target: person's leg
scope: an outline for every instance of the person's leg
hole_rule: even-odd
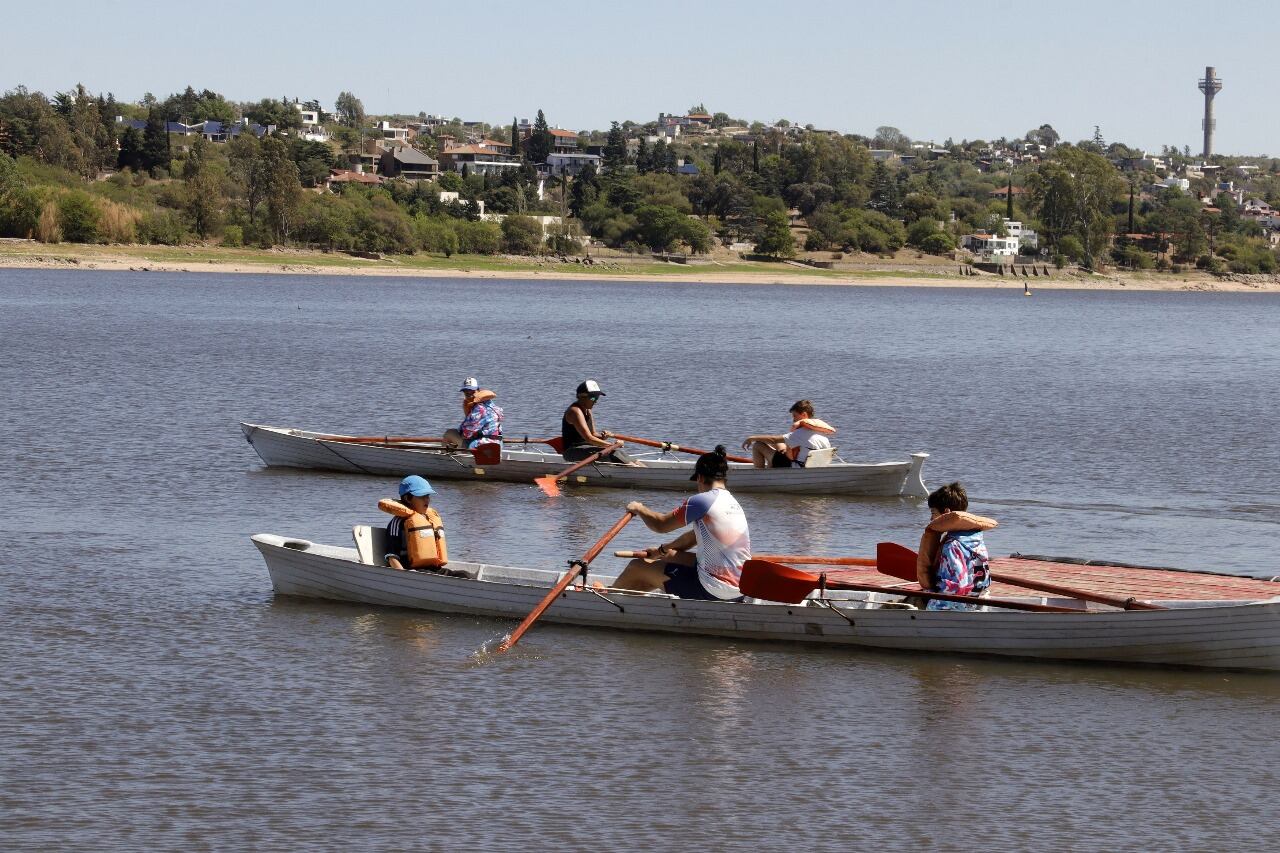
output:
[[[703,586],[697,566],[696,555],[690,552],[683,552],[672,559],[665,562],[663,570],[666,578],[661,590],[683,599],[698,600],[710,600],[714,598]]]
[[[606,461],[626,465],[633,467],[645,467],[643,463],[631,457],[622,450],[616,450],[605,456],[601,457],[601,461]]]
[[[665,563],[661,561],[651,562],[638,558],[630,561],[615,581],[611,584],[612,588],[644,592],[649,592],[660,590],[667,579],[664,570]]]
[[[751,447],[754,467],[759,468],[778,467],[774,461],[775,457],[780,454],[785,456],[786,448],[785,444],[780,442],[769,442],[758,440],[753,443]]]
[[[772,454],[770,445],[766,442],[755,440],[751,446],[753,464],[755,468],[764,468],[769,467],[769,461]]]

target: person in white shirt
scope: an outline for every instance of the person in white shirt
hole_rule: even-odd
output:
[[[699,491],[672,511],[664,513],[653,511],[637,500],[629,503],[626,508],[641,519],[650,530],[661,533],[671,532],[683,527],[691,527],[676,538],[640,552],[612,584],[613,588],[647,592],[661,590],[684,599],[715,600],[738,600],[742,596],[738,588],[743,564],[752,557],[749,530],[742,508],[726,487],[728,465],[724,446],[717,446],[716,450],[701,455],[696,462],[693,479]]]
[[[750,435],[743,441],[742,448],[751,452],[755,468],[775,468],[804,467],[810,451],[831,448],[831,443],[827,436],[834,434],[837,429],[815,417],[813,404],[807,399],[798,401],[788,410],[793,422],[791,431],[783,434],[773,435]]]

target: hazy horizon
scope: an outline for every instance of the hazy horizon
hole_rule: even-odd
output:
[[[0,57],[0,89],[22,86],[51,95],[79,84],[133,103],[149,91],[161,99],[188,86],[212,89],[237,102],[284,96],[318,100],[328,110],[341,90],[353,91],[372,115],[430,113],[502,124],[543,111],[551,124],[574,129],[606,129],[611,120],[644,122],[703,102],[710,111],[770,123],[779,119],[867,136],[887,124],[918,140],[1013,138],[1048,122],[1069,142],[1091,138],[1097,124],[1106,140],[1158,151],[1163,144],[1200,152],[1203,99],[1195,84],[1211,64],[1225,85],[1215,102],[1215,153],[1254,156],[1276,151],[1280,119],[1272,109],[1270,31],[1258,25],[1274,16],[1274,4],[1245,0],[1218,4],[1212,26],[1223,33],[1206,46],[1203,6],[1180,0],[1119,4],[1082,0],[1069,13],[1014,3],[968,4],[960,9],[939,0],[911,0],[858,12],[831,0],[815,0],[794,13],[754,0],[712,0],[696,5],[654,0],[643,11],[599,7],[567,15],[502,0],[469,6],[428,2],[395,14],[418,18],[383,27],[378,7],[360,21],[334,0],[267,4],[225,0],[214,17],[199,9],[121,0],[106,19],[89,0],[65,0],[55,18],[9,15],[6,51]]]

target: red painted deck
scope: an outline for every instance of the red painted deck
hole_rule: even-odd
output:
[[[998,579],[1002,572],[1015,576],[1073,587],[1090,592],[1143,599],[1218,600],[1262,599],[1280,595],[1280,583],[1250,578],[1192,572],[1102,565],[1084,565],[1008,557],[991,559],[992,575]],[[912,589],[915,585],[881,574],[872,568],[839,568],[827,572],[831,580],[876,584]],[[1038,594],[1019,587],[997,582],[993,583],[991,593],[996,596],[1024,597]],[[825,567],[796,565],[811,571],[820,571]]]

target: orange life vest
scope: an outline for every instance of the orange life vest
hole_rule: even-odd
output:
[[[428,508],[425,515],[413,512],[412,508],[392,499],[381,499],[377,505],[380,510],[404,518],[404,533],[410,569],[441,568],[447,563],[447,546],[441,516],[434,508]]]
[[[836,428],[817,418],[803,418],[794,422],[792,426],[792,430],[797,430],[803,428],[807,428],[814,432],[827,435],[835,434]]]
[[[404,530],[410,569],[442,568],[448,562],[446,541],[441,517],[435,509],[429,507],[425,514],[414,513],[405,519]]]
[[[468,400],[464,399],[463,403],[464,417],[470,414],[471,409],[478,403],[485,402],[496,399],[496,393],[487,389],[480,389]]]
[[[816,418],[803,418],[794,422],[792,426],[792,431],[802,429],[808,429],[816,433],[827,435],[833,435],[837,430],[832,426],[821,420]],[[787,450],[787,456],[794,462],[799,459],[801,447],[789,447]]]

